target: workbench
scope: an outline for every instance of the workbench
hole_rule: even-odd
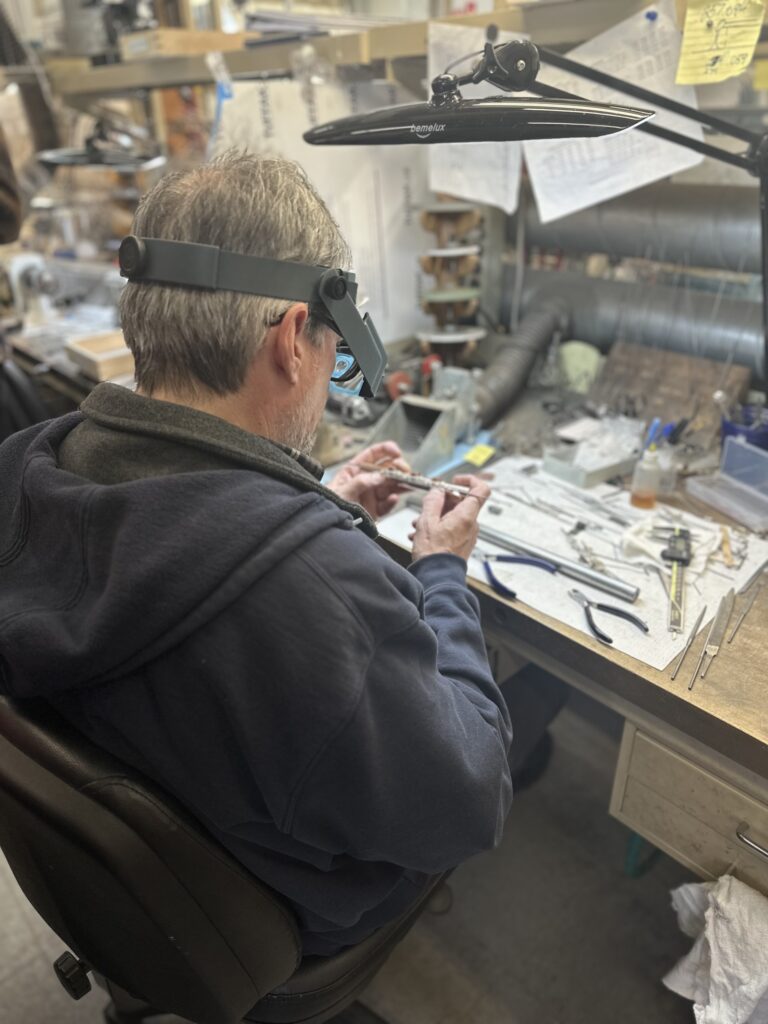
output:
[[[706,628],[699,633],[675,682],[670,681],[670,669],[659,671],[602,644],[582,632],[526,606],[522,600],[507,601],[482,582],[469,581],[479,600],[489,649],[504,654],[518,666],[533,662],[622,716],[625,724],[609,811],[634,831],[705,879],[729,872],[768,895],[768,675],[764,664],[768,648],[768,588],[764,588],[738,634],[738,641],[725,649],[706,676],[689,693],[687,683],[706,638]],[[381,542],[398,562],[407,566],[411,553],[390,541]],[[764,855],[736,835],[737,831],[766,851]]]

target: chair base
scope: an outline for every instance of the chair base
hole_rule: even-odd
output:
[[[108,992],[112,1000],[105,1009],[103,1014],[105,1024],[148,1024],[154,1019],[164,1015],[152,1009],[145,1001],[137,999],[110,981],[97,976],[97,983]]]

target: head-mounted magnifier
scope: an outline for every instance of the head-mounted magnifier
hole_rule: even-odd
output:
[[[350,393],[358,393],[367,398],[373,397],[380,385],[387,363],[386,352],[369,314],[361,316],[355,304],[358,288],[354,273],[331,268],[245,255],[204,244],[145,238],[130,235],[122,240],[119,251],[120,274],[133,282],[148,282],[210,290],[223,290],[308,303],[311,315],[333,329],[342,338],[331,380]]]

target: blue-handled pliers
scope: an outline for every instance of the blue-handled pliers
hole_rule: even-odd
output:
[[[482,559],[484,571],[489,584],[495,592],[509,600],[515,600],[517,595],[496,576],[491,567],[491,562],[498,562],[506,564],[520,564],[533,566],[549,572],[553,574],[557,572],[557,566],[550,562],[529,556],[510,554],[506,555],[492,554],[482,554]]]
[[[592,609],[619,617],[629,622],[645,633],[649,633],[649,626],[637,616],[626,610],[613,605],[609,605],[593,601],[576,588],[568,591],[570,597],[584,608],[586,619],[590,630],[597,640],[606,645],[612,645],[614,640],[596,624],[592,614]]]

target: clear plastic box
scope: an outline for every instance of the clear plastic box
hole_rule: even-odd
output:
[[[720,471],[712,476],[690,478],[686,483],[687,490],[696,497],[753,530],[759,532],[768,530],[768,451],[762,449],[733,437],[727,437],[724,443]]]

